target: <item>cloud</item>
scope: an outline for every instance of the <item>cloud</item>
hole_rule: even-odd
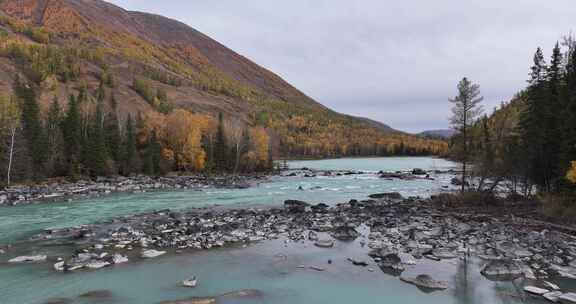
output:
[[[416,0],[394,1],[368,0],[351,1],[337,0],[297,0],[285,1],[251,0],[240,1],[234,0],[172,0],[168,3],[150,0],[115,0],[111,2],[129,9],[156,13],[180,20],[201,31],[261,65],[272,70],[316,100],[339,111],[379,120],[399,129],[415,132],[423,130],[447,127],[450,107],[447,99],[456,94],[456,83],[465,76],[480,84],[485,100],[485,108],[491,109],[502,101],[507,100],[524,87],[534,50],[540,45],[548,51],[560,37],[570,31],[576,14],[576,6],[572,0],[558,0],[549,3],[533,0],[506,1],[486,0],[457,1],[449,0]]]

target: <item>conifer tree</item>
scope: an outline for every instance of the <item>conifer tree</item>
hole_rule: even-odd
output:
[[[117,103],[114,95],[112,94],[110,98],[110,106],[111,110],[105,121],[105,135],[109,156],[117,165],[121,160],[121,149],[122,141],[119,124],[117,112]]]
[[[40,109],[36,99],[36,95],[33,88],[30,85],[23,83],[18,79],[15,80],[15,94],[21,99],[22,105],[22,122],[24,134],[28,144],[28,149],[32,163],[33,174],[36,179],[44,172],[43,168],[46,157],[47,146],[48,142],[44,132],[40,118]]]
[[[137,146],[136,133],[132,117],[128,116],[126,123],[126,136],[124,145],[123,162],[123,175],[129,175],[133,173],[139,172],[138,167],[138,159]]]
[[[217,130],[214,151],[214,160],[216,169],[222,171],[228,169],[228,148],[226,142],[224,126],[223,115],[220,111],[218,118],[218,128]]]
[[[104,113],[102,95],[100,95],[100,98],[97,102],[96,112],[90,129],[88,141],[89,150],[87,152],[87,161],[90,172],[93,176],[102,176],[107,174],[107,161],[108,157],[107,155],[106,138],[104,132]]]
[[[61,172],[62,168],[65,163],[63,159],[64,155],[62,150],[64,145],[63,140],[63,136],[61,127],[63,120],[62,110],[60,106],[58,98],[55,96],[49,108],[46,121],[45,128],[48,139],[48,167],[51,175],[56,175],[65,174],[65,172]]]
[[[482,114],[482,108],[479,103],[484,99],[480,95],[479,85],[471,83],[465,76],[458,85],[458,95],[449,101],[454,104],[452,109],[453,115],[451,119],[452,128],[458,132],[459,141],[456,142],[458,153],[458,158],[462,164],[462,175],[461,182],[462,186],[461,191],[464,192],[467,183],[466,179],[467,175],[467,165],[470,159],[469,151],[470,139],[470,129],[475,121]]]
[[[144,158],[144,173],[148,175],[156,175],[160,174],[161,146],[157,138],[155,130],[153,131],[150,137],[145,151]]]
[[[549,183],[549,177],[546,171],[546,158],[544,146],[546,142],[545,135],[546,120],[548,108],[546,104],[546,98],[547,92],[546,88],[547,68],[541,48],[538,48],[534,56],[534,63],[531,69],[530,78],[528,81],[529,85],[526,91],[526,103],[525,108],[521,116],[520,129],[522,136],[522,143],[526,147],[525,151],[526,155],[524,158],[527,163],[527,178],[541,189],[546,190]]]
[[[74,95],[70,95],[67,112],[62,124],[62,129],[64,138],[65,150],[69,165],[69,174],[74,175],[79,174],[79,165],[81,153],[82,134],[81,127],[81,120],[79,108],[76,97]]]

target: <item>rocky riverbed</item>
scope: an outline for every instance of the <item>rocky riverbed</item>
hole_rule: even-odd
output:
[[[88,179],[71,182],[64,180],[57,180],[28,185],[17,185],[0,190],[0,206],[13,206],[27,204],[69,201],[96,197],[116,193],[127,193],[180,190],[201,190],[208,187],[227,188],[236,189],[249,187],[253,184],[266,180],[267,176],[258,174],[249,175],[222,175],[210,176],[202,175],[157,177],[145,176],[97,178],[93,180]]]
[[[493,280],[511,280],[522,279],[527,282],[527,293],[571,303],[569,298],[575,296],[567,291],[562,291],[549,281],[557,277],[576,279],[576,238],[564,233],[530,225],[509,216],[445,210],[434,203],[435,199],[403,198],[397,193],[373,194],[370,200],[348,202],[331,207],[324,204],[311,205],[301,201],[286,201],[282,208],[225,209],[213,208],[195,209],[179,212],[167,210],[116,218],[108,222],[64,229],[49,229],[33,237],[33,241],[52,245],[74,243],[75,251],[63,256],[48,256],[41,254],[11,257],[12,263],[52,263],[54,271],[88,271],[143,259],[152,259],[167,254],[229,246],[244,246],[251,243],[272,240],[309,243],[329,250],[338,242],[347,242],[359,239],[365,250],[365,257],[350,257],[349,262],[359,267],[375,264],[384,272],[425,290],[447,289],[450,285],[427,275],[408,277],[401,275],[405,270],[422,261],[439,261],[453,259],[480,259],[485,261],[481,274]],[[322,265],[307,265],[311,270],[324,271]]]

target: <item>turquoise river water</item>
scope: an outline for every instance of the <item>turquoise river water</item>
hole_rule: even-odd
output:
[[[436,180],[382,180],[373,173],[380,171],[403,171],[418,168],[430,170],[443,170],[454,168],[455,164],[441,159],[422,157],[405,158],[368,158],[289,162],[291,169],[304,167],[326,170],[361,170],[366,174],[328,177],[275,177],[252,188],[229,190],[206,188],[201,191],[162,192],[112,195],[101,198],[70,202],[0,208],[0,245],[13,243],[16,250],[0,256],[0,304],[41,304],[50,299],[65,298],[72,303],[106,303],[143,304],[194,297],[212,296],[240,289],[258,289],[264,294],[261,298],[246,300],[230,300],[225,303],[318,304],[346,304],[350,303],[411,304],[419,303],[438,304],[525,303],[530,300],[520,297],[514,284],[505,282],[493,282],[482,277],[479,272],[479,261],[464,263],[458,260],[438,262],[422,261],[404,273],[408,275],[427,273],[450,283],[449,290],[426,293],[393,277],[383,273],[373,264],[374,272],[350,264],[345,258],[354,257],[368,261],[365,248],[361,248],[359,242],[339,243],[332,249],[317,248],[308,243],[263,242],[243,248],[234,248],[166,255],[153,260],[142,261],[138,260],[97,271],[58,273],[52,270],[52,263],[12,265],[6,262],[16,254],[46,254],[57,257],[60,249],[31,245],[21,248],[17,245],[44,228],[66,227],[97,222],[113,217],[166,208],[179,209],[220,205],[225,207],[258,206],[264,205],[279,206],[285,199],[299,199],[313,203],[335,204],[353,199],[363,199],[373,193],[397,191],[406,196],[427,196],[449,187],[451,176],[447,174],[432,175]],[[77,295],[94,290],[109,290],[112,294],[111,299],[80,299]],[[178,283],[193,274],[199,278],[199,286],[194,289],[179,288]],[[327,269],[323,272],[301,269],[297,265],[319,265]],[[330,265],[326,264],[328,259],[335,261]]]

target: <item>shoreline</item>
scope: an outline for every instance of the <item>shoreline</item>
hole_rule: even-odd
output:
[[[221,209],[216,207],[178,211],[164,210],[114,218],[106,222],[61,229],[48,229],[32,238],[31,243],[73,244],[76,249],[68,255],[50,256],[43,255],[12,257],[11,263],[51,261],[54,271],[64,272],[77,271],[91,271],[135,260],[153,259],[160,256],[192,251],[241,246],[273,240],[305,243],[328,250],[340,242],[350,242],[360,238],[366,247],[364,260],[349,260],[355,265],[376,264],[382,272],[399,277],[411,284],[432,284],[437,287],[445,286],[431,278],[423,281],[402,277],[402,272],[421,259],[436,261],[465,258],[470,255],[488,262],[481,271],[482,275],[506,280],[523,277],[541,288],[543,283],[555,277],[576,278],[576,252],[572,246],[576,243],[574,236],[517,221],[509,214],[494,215],[489,212],[482,213],[445,209],[432,199],[404,198],[397,193],[371,194],[372,199],[360,201],[355,200],[330,207],[324,204],[311,205],[301,201],[287,200],[282,207]],[[323,271],[322,266],[315,267],[315,271]]]
[[[15,185],[0,190],[0,208],[44,203],[80,201],[84,199],[95,198],[113,194],[128,193],[163,192],[187,190],[198,191],[210,187],[232,189],[241,189],[250,187],[257,183],[266,181],[272,174],[211,175],[197,174],[198,175],[166,176],[156,177],[140,175],[132,177],[126,177],[120,176],[81,180],[74,182],[58,180],[46,181],[28,185]]]

